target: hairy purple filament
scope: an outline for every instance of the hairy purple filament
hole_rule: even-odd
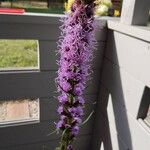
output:
[[[56,78],[56,82],[58,86],[58,91],[62,94],[58,98],[60,105],[57,110],[60,116],[60,119],[56,125],[57,130],[61,130],[63,132],[59,148],[56,149],[61,150],[73,150],[72,144],[75,138],[78,134],[80,125],[82,123],[83,109],[85,101],[83,96],[83,92],[85,88],[88,79],[91,72],[91,68],[90,63],[93,58],[92,52],[95,47],[96,42],[94,36],[94,24],[93,9],[93,5],[84,4],[81,0],[75,0],[75,1],[71,8],[71,14],[67,14],[67,17],[62,19],[63,24],[60,29],[62,30],[61,35],[58,46],[59,49],[58,52],[60,55],[60,59],[58,62],[59,67],[58,72],[58,77]]]

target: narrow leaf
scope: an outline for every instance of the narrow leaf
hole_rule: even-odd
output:
[[[57,132],[58,130],[57,129],[55,130],[46,136],[49,136]]]
[[[81,126],[87,123],[92,116],[94,112],[94,109],[87,118],[81,125]]]

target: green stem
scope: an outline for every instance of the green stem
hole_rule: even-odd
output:
[[[70,137],[70,130],[71,129],[67,128],[63,131],[60,143],[60,146],[59,150],[67,150],[68,145],[69,145],[73,142],[71,138]],[[69,98],[69,103],[72,105],[74,98],[71,93],[70,95],[69,93],[68,100]],[[67,124],[70,125],[71,125],[72,121],[72,118],[69,118],[68,116],[67,120]],[[68,109],[67,107],[66,109]]]
[[[70,142],[69,136],[70,136],[69,130],[67,130],[62,136],[60,146],[60,150],[67,150],[67,148]]]

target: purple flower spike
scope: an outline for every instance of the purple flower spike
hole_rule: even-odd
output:
[[[79,127],[78,126],[74,126],[72,129],[72,135],[75,136],[79,133]]]
[[[60,58],[57,62],[59,68],[57,72],[59,74],[55,80],[58,88],[58,92],[60,92],[58,98],[60,105],[57,111],[60,116],[60,121],[56,124],[56,128],[62,131],[62,139],[59,150],[63,150],[65,146],[65,150],[73,150],[72,142],[79,133],[79,127],[82,123],[83,109],[85,102],[83,95],[84,89],[85,91],[86,84],[89,79],[89,77],[92,72],[90,64],[93,58],[93,49],[95,48],[96,42],[94,35],[94,21],[93,12],[94,4],[90,1],[92,3],[87,4],[80,0],[75,0],[71,7],[71,13],[66,15],[66,17],[62,18],[62,26],[60,27],[61,31],[61,36],[58,42],[58,53]]]
[[[72,145],[68,145],[67,148],[67,150],[73,150],[73,146]]]

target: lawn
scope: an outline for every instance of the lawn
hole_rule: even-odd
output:
[[[38,63],[37,45],[37,41],[33,40],[0,40],[0,68],[8,68],[13,67],[11,68],[20,67],[36,67]]]

